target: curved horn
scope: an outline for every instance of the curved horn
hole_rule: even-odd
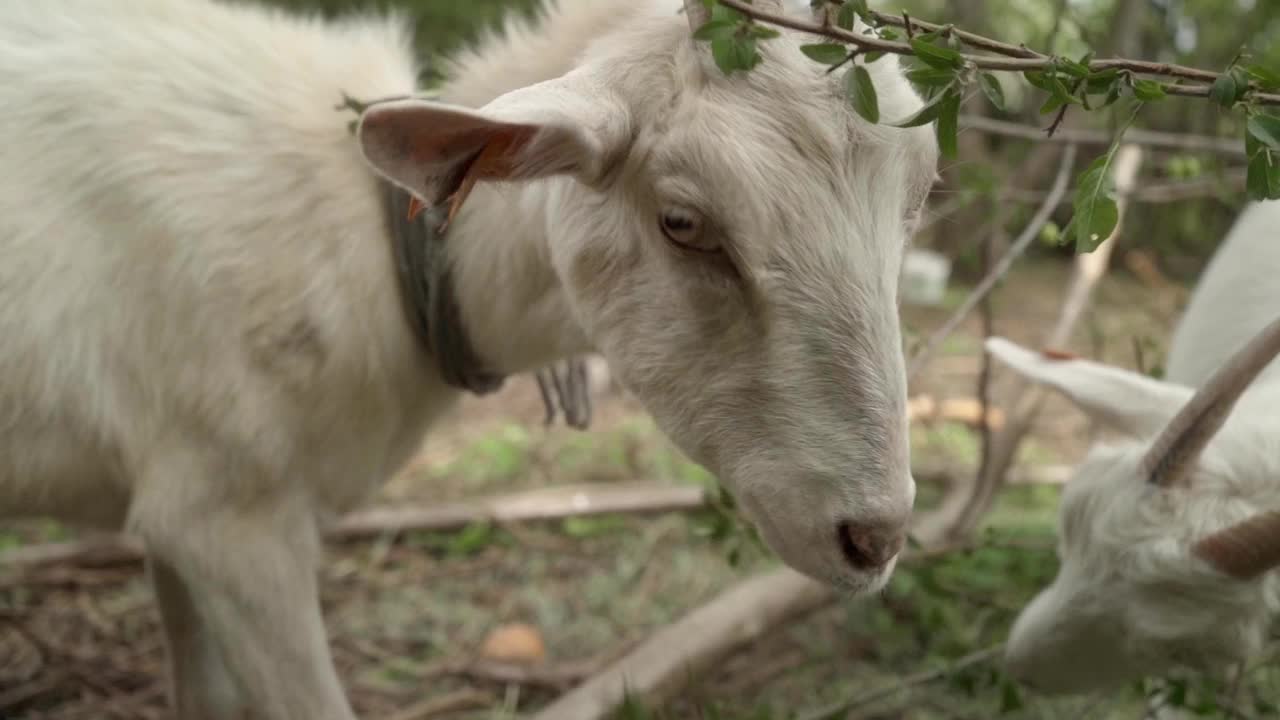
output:
[[[691,30],[695,32],[710,19],[710,11],[702,0],[684,0],[684,5],[685,13],[689,22]]]
[[[1238,399],[1257,376],[1280,352],[1280,319],[1272,321],[1221,366],[1169,422],[1147,452],[1141,466],[1149,481],[1164,487],[1180,484],[1210,440],[1222,427]]]
[[[1269,511],[1254,516],[1203,538],[1194,543],[1191,550],[1192,554],[1206,561],[1222,573],[1241,580],[1250,580],[1280,565],[1280,511]]]

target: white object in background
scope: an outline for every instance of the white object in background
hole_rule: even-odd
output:
[[[936,252],[920,249],[910,249],[904,258],[901,282],[901,291],[904,302],[919,305],[939,305],[943,300],[951,268],[950,258]]]

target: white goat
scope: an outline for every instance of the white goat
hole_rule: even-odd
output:
[[[1043,691],[1061,693],[1105,689],[1177,667],[1214,670],[1254,655],[1265,640],[1269,623],[1280,607],[1280,522],[1280,363],[1274,363],[1280,341],[1280,201],[1253,204],[1243,212],[1202,275],[1173,338],[1164,380],[1055,353],[1034,353],[997,337],[988,341],[987,350],[1020,373],[1059,391],[1096,421],[1127,436],[1120,444],[1093,446],[1065,488],[1060,513],[1060,569],[1056,579],[1023,610],[1011,631],[1005,660],[1012,675]]]
[[[461,388],[484,393],[501,377],[596,349],[681,449],[722,478],[786,564],[853,592],[879,589],[892,571],[914,501],[895,286],[903,249],[935,175],[936,147],[930,130],[867,125],[850,110],[839,79],[802,55],[795,32],[760,44],[764,62],[749,73],[723,74],[690,31],[706,14],[701,1],[657,0],[563,0],[535,26],[515,26],[455,61],[441,101],[409,100],[375,104],[352,137],[349,116],[333,109],[344,93],[363,101],[413,93],[416,73],[404,24],[381,18],[332,23],[213,0],[52,0],[4,3],[0,21],[0,516],[41,515],[126,529],[144,541],[169,645],[177,709],[182,718],[352,718],[330,657],[316,591],[318,523],[359,503],[406,460]],[[922,106],[892,56],[869,65],[887,119],[904,118]],[[443,241],[405,215],[410,205],[461,199],[479,178]]]

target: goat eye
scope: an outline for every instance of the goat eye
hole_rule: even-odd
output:
[[[667,239],[680,247],[703,252],[716,252],[720,249],[714,238],[708,237],[704,230],[704,224],[701,215],[691,210],[673,207],[663,211],[659,217],[661,230]]]

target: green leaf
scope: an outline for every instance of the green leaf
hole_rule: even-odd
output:
[[[872,124],[879,123],[878,100],[873,82],[867,69],[861,65],[854,65],[846,75],[845,81],[850,100],[858,114]]]
[[[885,51],[871,51],[864,54],[863,56],[864,63],[869,64],[878,60],[885,55]]]
[[[758,39],[770,39],[779,37],[781,35],[780,31],[772,27],[758,23],[752,23],[749,27],[749,34]]]
[[[1246,187],[1248,196],[1251,200],[1259,201],[1273,199],[1280,199],[1280,165],[1269,151],[1265,149],[1253,155],[1249,161],[1247,169]]]
[[[1011,682],[1005,681],[1002,686],[1000,713],[1003,714],[1014,712],[1022,708],[1024,704],[1017,686]]]
[[[1117,204],[1110,194],[1113,188],[1109,174],[1111,153],[1107,153],[1097,159],[1078,177],[1074,213],[1069,223],[1068,232],[1074,234],[1077,253],[1089,253],[1096,249],[1115,229],[1119,216]]]
[[[958,117],[961,100],[960,93],[953,88],[945,92],[946,96],[940,106],[936,131],[937,137],[942,155],[948,159],[955,159],[958,151]]]
[[[1005,100],[1002,87],[998,79],[990,73],[983,72],[979,74],[979,83],[983,92],[991,103],[993,107],[1001,111],[1005,111]]]
[[[856,2],[844,2],[840,7],[837,17],[836,23],[838,27],[847,30],[852,30],[857,12]]]
[[[1246,68],[1247,72],[1260,87],[1265,90],[1275,90],[1280,89],[1280,71],[1269,68],[1259,64],[1255,64]]]
[[[1054,91],[1050,82],[1051,76],[1041,71],[1028,70],[1023,73],[1025,79],[1034,87],[1049,92]]]
[[[1132,85],[1135,97],[1144,101],[1160,100],[1166,97],[1166,92],[1163,86],[1159,82],[1143,79],[1135,79]]]
[[[755,38],[749,35],[745,36],[734,35],[727,37],[718,37],[712,41],[712,53],[718,67],[728,76],[735,70],[749,71],[759,63],[761,58],[757,51]]]
[[[1220,75],[1211,86],[1209,97],[1223,107],[1229,108],[1233,106],[1240,93],[1234,73],[1227,72]]]
[[[699,40],[713,40],[719,37],[725,37],[730,36],[736,31],[737,25],[737,21],[727,20],[710,20],[695,31],[693,35],[694,39]]]
[[[945,86],[953,82],[956,76],[955,71],[950,69],[944,70],[926,66],[914,68],[906,72],[906,76],[913,84],[931,87],[940,87]]]
[[[1089,76],[1090,72],[1089,68],[1085,65],[1065,58],[1058,58],[1055,63],[1056,66],[1067,74],[1077,78],[1083,79]]]
[[[922,39],[926,36],[918,36],[910,40],[910,44],[917,58],[928,65],[940,69],[960,69],[963,65],[963,58],[957,51],[930,43]]]
[[[1248,119],[1247,126],[1247,134],[1276,152],[1280,152],[1280,117],[1262,114],[1255,114]]]
[[[1143,104],[1138,101],[1126,121],[1121,126],[1107,151],[1091,163],[1077,180],[1077,187],[1073,202],[1073,214],[1067,228],[1068,234],[1074,234],[1077,253],[1090,253],[1110,236],[1118,223],[1119,215],[1117,204],[1111,194],[1114,188],[1111,173],[1111,165],[1121,139]]]
[[[898,122],[899,123],[888,123],[894,127],[905,128],[920,126],[931,122],[938,117],[943,102],[947,97],[953,85],[949,85],[943,90],[937,93],[926,102],[921,109],[906,119]]]
[[[716,2],[711,8],[711,21],[725,20],[735,22],[742,22],[748,20],[739,11]]]
[[[447,543],[447,552],[453,555],[465,555],[470,554],[482,548],[490,542],[492,535],[492,525],[486,521],[469,523],[465,528],[451,538]]]
[[[1091,75],[1085,81],[1086,92],[1092,94],[1101,94],[1109,91],[1111,87],[1117,83],[1121,75],[1120,71],[1116,67],[1089,74]]]
[[[800,49],[806,56],[815,61],[829,65],[834,65],[844,61],[849,54],[845,46],[837,43],[802,44]]]

